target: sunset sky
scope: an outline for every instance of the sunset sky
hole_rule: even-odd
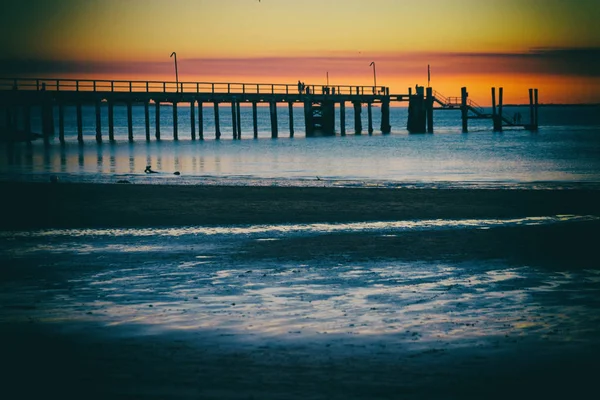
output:
[[[467,86],[472,98],[480,104],[489,104],[490,86],[504,86],[507,102],[526,102],[528,87],[539,87],[541,102],[600,102],[600,7],[597,0],[405,0],[108,0],[3,0],[0,16],[0,76],[19,76],[174,80],[173,51],[177,52],[181,81],[293,83],[300,79],[309,84],[324,84],[328,71],[331,84],[370,85],[374,81],[370,62],[376,61],[378,85],[390,86],[392,93],[404,93],[416,84],[427,85],[427,65],[431,63],[433,88],[448,96],[458,96],[461,86]]]

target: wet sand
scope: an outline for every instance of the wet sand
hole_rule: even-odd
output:
[[[220,239],[192,235],[166,238],[90,236],[12,237],[0,245],[0,338],[3,345],[3,388],[8,398],[215,399],[345,399],[582,398],[595,388],[595,369],[600,352],[600,288],[597,241],[600,224],[594,220],[534,226],[410,231],[391,234],[345,232],[284,236],[271,241],[251,235]],[[586,191],[402,190],[311,188],[266,188],[2,183],[2,230],[60,227],[140,227],[431,219],[508,218],[570,214],[600,216],[600,192]]]
[[[0,182],[0,207],[1,229],[23,229],[53,227],[150,227],[173,226],[328,222],[482,218],[501,218],[571,214],[580,215],[600,215],[600,190],[547,190],[405,189],[378,189],[274,187],[235,187],[57,183],[59,184]]]

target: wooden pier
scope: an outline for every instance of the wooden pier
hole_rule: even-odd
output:
[[[190,111],[190,135],[192,140],[205,139],[203,105],[212,103],[214,112],[215,139],[221,139],[221,104],[230,105],[233,139],[242,139],[241,104],[252,106],[253,137],[258,138],[257,105],[262,104],[269,105],[271,138],[279,137],[277,104],[287,104],[289,116],[289,136],[294,137],[294,104],[303,106],[306,136],[335,135],[336,105],[339,109],[341,137],[346,135],[346,105],[351,104],[354,110],[354,134],[363,133],[362,116],[363,104],[367,109],[367,133],[374,133],[372,104],[378,104],[381,114],[380,132],[390,134],[390,103],[395,102],[409,102],[407,128],[410,133],[434,133],[434,110],[461,110],[462,132],[468,132],[468,119],[492,119],[495,132],[507,127],[520,127],[537,131],[538,123],[538,89],[530,89],[530,120],[527,124],[512,120],[503,115],[503,88],[499,89],[498,105],[496,106],[495,88],[492,89],[492,113],[487,112],[468,97],[467,87],[462,88],[460,97],[446,97],[430,88],[416,86],[414,93],[410,88],[407,94],[390,94],[389,88],[382,86],[363,86],[227,83],[143,81],[0,78],[0,109],[3,113],[2,140],[32,140],[31,117],[33,107],[40,108],[42,138],[48,143],[55,134],[55,116],[58,116],[58,138],[61,143],[65,143],[65,109],[75,107],[77,140],[84,142],[82,106],[93,106],[95,110],[95,139],[100,144],[105,138],[102,125],[101,110],[104,103],[108,109],[108,141],[114,141],[114,107],[126,107],[128,140],[134,141],[133,105],[143,105],[145,136],[146,141],[152,140],[150,106],[154,106],[154,138],[161,141],[161,105],[171,104],[173,112],[173,140],[179,140],[178,104],[188,104]]]
[[[277,105],[283,103],[288,105],[290,126],[289,135],[294,136],[293,107],[297,103],[303,106],[306,136],[335,135],[335,107],[345,110],[345,104],[351,102],[359,112],[365,103],[369,113],[369,132],[373,132],[371,108],[374,103],[380,105],[382,116],[380,130],[387,135],[391,130],[389,119],[390,96],[388,88],[368,86],[327,86],[309,85],[304,87],[294,84],[265,84],[231,83],[130,81],[47,79],[0,79],[0,107],[5,113],[5,128],[7,132],[15,131],[18,124],[17,117],[26,118],[21,124],[29,134],[31,123],[30,119],[32,107],[41,108],[42,134],[45,141],[55,134],[54,109],[58,108],[58,136],[61,143],[65,141],[65,110],[66,106],[75,107],[77,124],[77,140],[83,142],[82,105],[91,105],[95,107],[96,141],[101,143],[104,139],[101,123],[101,104],[108,104],[108,140],[114,141],[114,106],[126,106],[128,138],[133,141],[133,123],[132,108],[134,104],[144,106],[146,140],[151,140],[150,105],[155,107],[154,138],[161,140],[161,105],[169,104],[173,105],[173,140],[179,140],[177,105],[182,103],[190,105],[190,126],[191,140],[204,139],[203,118],[203,105],[212,103],[214,110],[215,139],[221,139],[221,104],[230,105],[234,140],[242,138],[240,105],[247,104],[252,105],[253,127],[253,137],[258,138],[257,104],[267,104],[270,110],[271,138],[279,137]],[[355,133],[359,135],[362,131],[361,115],[358,111],[355,115]],[[346,133],[345,118],[341,119],[341,135]]]

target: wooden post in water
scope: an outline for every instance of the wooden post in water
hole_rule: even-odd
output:
[[[241,106],[239,101],[237,101],[236,104],[236,117],[237,123],[238,139],[241,139]]]
[[[468,130],[468,95],[467,88],[462,86],[461,91],[461,110],[462,128],[462,132],[467,134]]]
[[[539,118],[538,113],[539,109],[538,96],[538,88],[534,89],[534,109],[535,121],[534,128],[537,132],[539,125]]]
[[[42,117],[42,131],[45,144],[48,144],[50,136],[54,134],[53,108],[52,103],[50,99],[45,99],[42,105],[42,111],[41,109]],[[9,119],[9,123],[11,127],[17,128],[16,114],[16,110],[14,110],[14,114]],[[10,111],[13,113],[13,110]]]
[[[341,137],[346,135],[346,130],[345,121],[346,117],[345,102],[343,101],[341,102],[340,103],[340,133]]]
[[[128,130],[128,140],[132,143],[134,139],[133,134],[133,129],[132,108],[132,102],[130,101],[128,102],[127,103],[127,110]]]
[[[496,104],[496,88],[492,86],[491,90],[492,102],[492,111],[493,129],[496,133],[502,130],[501,122],[498,118]]]
[[[257,139],[258,137],[258,132],[257,113],[257,104],[256,102],[252,102],[252,108],[253,126],[253,130],[254,138]]]
[[[219,105],[218,101],[213,103],[214,107],[214,111],[215,127],[215,140],[219,140],[221,136],[220,125],[219,109]]]
[[[270,104],[271,127],[272,138],[277,138],[278,136],[278,128],[277,109],[277,105],[275,101],[271,101]]]
[[[108,105],[108,121],[109,137],[109,141],[112,142],[115,140],[114,137],[114,104],[112,100],[109,100]]]
[[[370,101],[367,105],[368,115],[368,134],[371,135],[373,134],[373,127],[372,108],[372,104]]]
[[[433,107],[433,90],[431,87],[427,87],[429,88],[426,88],[426,108],[427,128],[427,132],[429,133],[433,133],[434,131]]]
[[[198,132],[199,138],[200,140],[204,140],[203,119],[203,104],[199,99],[198,101]]]
[[[388,100],[383,100],[381,104],[381,124],[380,128],[382,133],[384,134],[388,134],[391,132],[390,117],[390,101]]]
[[[149,101],[146,100],[144,103],[144,111],[145,123],[145,127],[146,141],[150,141],[150,124],[149,105]]]
[[[354,110],[354,117],[355,134],[359,136],[362,132],[362,122],[361,118],[362,108],[362,104],[359,102],[353,102]]]
[[[82,111],[82,106],[80,102],[79,101],[76,105],[76,109],[77,129],[77,138],[79,143],[83,143],[83,132]]]
[[[309,99],[305,99],[303,105],[304,103],[304,113],[305,127],[306,137],[312,137],[314,134],[314,124],[312,112],[312,101]]]
[[[178,117],[177,106],[177,102],[174,101],[172,104],[173,108],[173,139],[177,141],[178,139]]]
[[[236,106],[235,101],[234,99],[231,103],[232,126],[233,132],[233,138],[234,140],[237,139],[237,123]]]
[[[192,140],[196,140],[196,128],[195,107],[195,101],[191,101],[190,104],[190,120],[191,134],[191,138]]]
[[[160,122],[160,101],[155,99],[154,101],[155,103],[155,137],[157,141],[161,141]]]
[[[499,131],[503,131],[503,89],[501,86],[498,90],[498,115],[497,117],[499,121]]]
[[[58,104],[59,130],[59,140],[61,144],[65,144],[64,132],[65,134],[64,111],[64,106],[62,102]]]
[[[96,140],[97,144],[102,142],[101,121],[101,103],[99,99],[95,101],[95,112],[96,132]]]
[[[294,136],[294,123],[293,108],[293,104],[292,102],[288,102],[289,120],[290,137],[293,138]]]

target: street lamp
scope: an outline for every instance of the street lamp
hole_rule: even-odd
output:
[[[176,52],[171,52],[173,53],[170,56],[170,57],[174,57],[175,68],[176,76],[176,90],[178,93],[179,89],[178,76],[178,72],[177,59]]]
[[[376,68],[375,63],[374,61],[370,63],[370,67],[371,66],[373,67],[374,81],[374,91],[377,86],[376,79]]]

